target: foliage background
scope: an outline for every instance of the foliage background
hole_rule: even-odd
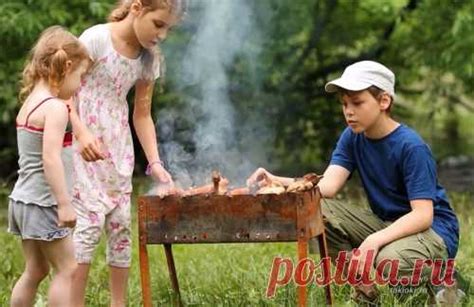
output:
[[[256,161],[278,171],[296,173],[322,167],[326,161],[344,124],[338,103],[323,91],[324,83],[340,74],[345,66],[357,60],[368,59],[381,61],[394,70],[397,77],[397,100],[394,110],[397,118],[417,129],[432,147],[437,160],[460,155],[474,156],[473,102],[474,32],[474,0],[338,0],[261,0],[257,1],[241,0],[251,6],[261,34],[257,39],[249,38],[249,48],[259,48],[258,60],[250,64],[243,58],[237,58],[229,74],[230,81],[229,93],[238,118],[256,116],[266,123],[275,134],[267,146],[266,161]],[[45,27],[55,24],[64,25],[77,35],[89,26],[104,21],[114,0],[73,0],[69,1],[23,0],[5,0],[0,5],[0,40],[2,44],[0,56],[0,126],[3,136],[0,140],[0,174],[11,181],[15,180],[16,160],[16,146],[14,120],[17,108],[18,81],[26,55],[39,34]],[[196,25],[199,14],[190,13],[186,22],[172,33],[163,48],[167,57],[168,75],[162,94],[156,89],[155,110],[181,108],[185,91],[175,85],[179,65]],[[194,123],[182,124],[177,129],[192,129]],[[139,155],[137,161],[140,166],[144,164],[143,155]]]
[[[323,92],[324,83],[340,74],[345,66],[357,60],[368,59],[382,61],[396,73],[398,95],[394,111],[395,117],[418,130],[431,146],[438,162],[452,156],[474,157],[474,0],[238,0],[251,5],[262,36],[249,40],[248,48],[257,48],[260,52],[257,61],[250,63],[244,58],[237,58],[228,73],[231,81],[229,93],[238,118],[255,117],[265,123],[275,135],[266,146],[265,161],[254,159],[275,171],[290,175],[299,175],[310,170],[322,171],[344,123],[338,102]],[[5,200],[16,177],[17,160],[14,118],[19,106],[17,100],[18,82],[26,55],[39,34],[45,27],[55,24],[64,25],[77,35],[90,26],[104,21],[114,0],[3,0],[0,4],[0,129],[0,176],[1,180],[0,195]],[[290,244],[265,247],[209,246],[177,247],[178,275],[190,277],[184,279],[185,299],[191,305],[211,304],[248,305],[290,305],[294,303],[293,288],[285,288],[273,302],[264,299],[262,294],[272,256],[277,254],[292,255],[294,246]],[[189,20],[175,30],[163,46],[168,65],[168,75],[162,94],[157,86],[154,102],[155,110],[183,108],[184,98],[188,93],[176,84],[177,69],[198,22],[190,11]],[[470,192],[450,195],[461,220],[461,246],[458,260],[462,271],[468,275],[473,274],[472,196]],[[7,304],[11,285],[23,269],[19,244],[4,232],[0,237],[4,252],[0,258],[0,304]],[[88,299],[91,306],[102,306],[108,301],[106,266],[101,256],[93,268]],[[154,297],[162,304],[170,304],[172,297],[165,271],[157,272]],[[137,261],[135,253],[130,286],[130,306],[140,304]],[[152,270],[165,267],[162,251],[153,250],[151,258],[156,259]],[[343,303],[347,300],[349,289],[341,288],[336,291],[336,302]],[[178,119],[176,129],[193,129],[193,123]],[[413,305],[424,304],[426,297],[421,294],[410,299]],[[145,163],[142,155],[138,155],[136,168],[139,176]],[[391,305],[396,303],[395,299],[385,290],[384,303]],[[6,201],[1,201],[0,218],[4,227]],[[46,284],[40,290],[39,305],[44,305]],[[312,291],[312,299],[322,302],[322,295]],[[471,176],[467,183],[467,189],[473,191],[474,185]],[[134,192],[139,194],[147,190],[142,183]],[[342,195],[356,201],[363,197]],[[215,270],[206,269],[210,262],[215,264]],[[183,138],[184,143],[193,141]],[[98,252],[103,254],[103,245]]]

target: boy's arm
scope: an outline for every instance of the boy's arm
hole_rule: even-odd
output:
[[[375,257],[380,249],[384,246],[396,240],[418,233],[422,232],[431,227],[433,219],[433,203],[431,199],[418,199],[410,201],[412,211],[404,215],[395,221],[389,226],[379,231],[374,233],[366,238],[359,247],[360,254],[354,257],[359,259],[359,273],[362,274],[363,269],[365,266],[366,254],[371,250],[375,251],[373,255]]]
[[[59,101],[53,101],[48,104],[45,117],[42,154],[44,171],[45,177],[55,198],[58,205],[59,227],[74,227],[76,218],[74,211],[70,203],[70,197],[68,193],[66,182],[63,162],[61,158],[61,154],[63,147],[64,134],[68,120],[68,114],[66,105]]]
[[[152,96],[155,82],[142,80],[138,80],[135,86],[135,96],[133,116],[133,122],[136,133],[147,159],[148,163],[152,163],[160,160],[158,149],[156,130],[151,114]],[[172,179],[169,173],[164,168],[162,164],[158,163],[154,163],[151,167],[151,174],[162,183],[172,183]]]
[[[411,211],[394,222],[388,227],[374,234],[374,241],[381,246],[385,245],[396,240],[406,236],[421,232],[431,227],[434,213],[432,197],[436,192],[436,169],[429,150],[426,145],[418,145],[408,149],[404,154],[400,163],[403,176],[403,181],[406,187],[407,195],[410,200]]]
[[[365,258],[365,253],[371,249],[375,251],[375,256],[380,248],[396,240],[425,231],[432,225],[434,213],[434,207],[432,198],[436,191],[436,171],[435,164],[430,151],[427,145],[422,144],[406,148],[402,156],[400,164],[403,177],[403,182],[406,188],[408,198],[410,202],[411,211],[397,219],[389,226],[373,234],[366,238],[359,248],[361,251],[361,257]]]
[[[349,170],[341,166],[337,165],[330,165],[326,170],[322,179],[318,184],[318,186],[323,197],[330,198],[334,197],[337,193],[342,187],[347,180],[350,174]],[[271,173],[263,168],[258,168],[247,180],[247,185],[250,186],[263,180],[265,176],[269,178],[273,181],[278,181],[284,185],[287,186],[294,182],[295,179],[290,177],[277,176]]]
[[[322,178],[318,184],[318,186],[322,196],[326,198],[332,198],[336,195],[346,182],[350,175],[350,171],[343,167],[338,165],[330,165],[325,171]]]
[[[410,201],[412,211],[406,214],[395,221],[389,226],[371,235],[373,240],[381,247],[401,238],[427,230],[432,224],[434,212],[433,207],[433,201],[430,199],[419,199]]]

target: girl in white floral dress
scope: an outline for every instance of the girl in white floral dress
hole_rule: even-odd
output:
[[[97,25],[87,29],[79,38],[87,47],[95,64],[91,72],[84,80],[76,100],[78,113],[72,112],[71,119],[76,136],[74,164],[76,181],[73,191],[73,201],[77,214],[77,223],[74,235],[76,258],[79,264],[75,280],[76,295],[73,306],[84,306],[84,301],[87,278],[94,251],[100,240],[101,233],[105,231],[107,238],[107,262],[110,268],[111,306],[125,306],[128,275],[131,258],[130,197],[132,190],[132,176],[134,165],[134,152],[129,122],[129,108],[126,97],[131,88],[135,85],[135,97],[133,115],[134,127],[148,161],[147,173],[151,175],[158,181],[172,184],[172,179],[169,173],[164,169],[158,153],[155,128],[151,114],[151,102],[154,82],[160,75],[160,58],[157,45],[166,38],[169,29],[177,23],[183,15],[185,6],[182,0],[129,0],[120,2],[109,18],[110,23]]]

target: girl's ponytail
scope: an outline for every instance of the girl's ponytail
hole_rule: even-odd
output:
[[[49,71],[50,71],[49,78],[49,82],[53,87],[59,87],[62,81],[66,75],[67,70],[67,66],[68,56],[65,50],[61,47],[56,50],[56,52],[51,56]]]
[[[133,0],[123,0],[118,2],[117,6],[113,9],[108,18],[109,23],[110,22],[117,22],[122,20],[126,18],[126,17],[130,11],[131,6],[133,2]]]
[[[153,10],[159,8],[168,9],[172,13],[176,15],[180,19],[186,14],[188,5],[187,4],[188,0],[141,0],[140,2],[143,7],[148,10]],[[118,0],[117,4],[108,17],[108,22],[117,22],[122,20],[126,18],[130,11],[132,4],[137,0]]]
[[[43,31],[40,37],[30,52],[22,74],[21,87],[19,95],[20,102],[24,102],[33,89],[37,82],[41,80],[48,82],[50,87],[60,87],[66,76],[68,69],[74,70],[82,61],[86,61],[91,65],[90,57],[84,45],[73,35],[60,26],[52,26]],[[71,64],[68,66],[69,60]]]

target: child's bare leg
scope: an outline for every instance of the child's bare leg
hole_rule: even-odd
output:
[[[123,268],[114,266],[110,266],[110,280],[109,280],[111,295],[111,307],[122,307],[126,306],[126,297],[128,282],[129,268]]]
[[[38,285],[49,273],[49,267],[48,262],[44,256],[39,246],[39,242],[32,240],[23,240],[22,242],[23,252],[25,260],[25,269],[19,280],[18,280],[13,289],[11,297],[11,306],[33,306],[34,301]]]
[[[122,205],[117,206],[106,216],[105,225],[105,231],[107,235],[107,262],[109,266],[110,275],[109,284],[111,295],[111,307],[121,307],[126,306],[130,260],[131,256],[131,235],[130,198],[130,194],[118,195],[116,201]]]
[[[77,307],[81,307],[85,306],[85,296],[88,277],[90,268],[90,264],[80,263],[77,267],[76,271],[75,271],[73,280],[74,290],[72,296],[72,306]]]
[[[46,242],[42,244],[42,249],[45,256],[51,264],[54,269],[54,276],[51,282],[48,295],[48,306],[71,306],[71,301],[73,286],[73,275],[77,267],[77,265],[74,254],[74,249],[71,237],[68,236],[64,238],[50,242]]]

